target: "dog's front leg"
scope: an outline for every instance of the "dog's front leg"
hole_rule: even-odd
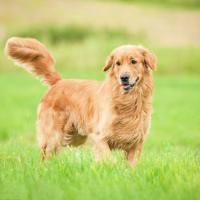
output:
[[[127,151],[126,152],[126,157],[131,166],[134,166],[132,167],[136,166],[138,160],[140,159],[143,146],[143,141],[137,144],[133,147]]]
[[[95,136],[91,139],[93,139],[93,144],[94,154],[95,160],[99,162],[108,160],[113,162],[114,163],[116,162],[111,153],[111,151],[107,142],[106,140],[105,142],[105,139],[98,136]]]

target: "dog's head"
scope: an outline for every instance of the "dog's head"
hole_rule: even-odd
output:
[[[115,77],[122,88],[125,92],[128,92],[132,90],[132,88],[142,80],[144,76],[150,74],[151,72],[149,71],[155,70],[156,66],[156,62],[155,57],[150,51],[146,49],[141,46],[128,45],[124,45],[114,49],[114,50],[108,58],[108,59],[103,69],[105,71],[109,70],[110,68],[112,69],[111,74]]]

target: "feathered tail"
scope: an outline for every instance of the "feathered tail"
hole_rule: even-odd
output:
[[[29,38],[25,38],[13,37],[9,39],[8,40],[5,47],[5,51],[8,56],[12,59],[20,66],[24,68],[29,72],[33,73],[33,74],[42,78],[44,82],[45,83],[50,86],[54,85],[57,81],[61,79],[60,75],[55,71],[55,62],[53,58],[44,45],[35,39]]]

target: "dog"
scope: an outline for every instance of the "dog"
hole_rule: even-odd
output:
[[[5,51],[7,55],[26,70],[43,79],[44,83],[49,86],[49,90],[43,97],[38,108],[37,131],[37,137],[43,160],[49,158],[52,154],[57,153],[62,146],[78,146],[84,144],[89,137],[93,143],[95,160],[100,161],[108,159],[113,160],[111,149],[122,149],[125,153],[127,159],[134,167],[140,156],[146,135],[150,127],[151,119],[152,96],[153,84],[153,72],[156,67],[156,60],[154,55],[148,50],[141,46],[129,45],[122,45],[113,50],[108,58],[102,71],[108,72],[105,81],[87,80],[64,80],[55,69],[55,62],[52,56],[44,45],[35,39],[31,38],[26,38],[12,37],[6,42]]]

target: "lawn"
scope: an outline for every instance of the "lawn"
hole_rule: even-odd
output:
[[[0,92],[0,200],[42,200],[51,199],[88,200],[99,199],[106,200],[111,199],[122,200],[127,199],[152,200],[156,199],[169,200],[197,200],[200,196],[200,101],[200,59],[199,55],[200,49],[200,14],[198,1],[192,0],[167,0],[165,4],[161,5],[160,0],[142,1],[123,0],[73,1],[45,1],[37,0],[33,1],[17,0],[15,5],[12,1],[2,0],[0,4]],[[92,148],[90,144],[77,148],[63,148],[59,155],[41,163],[36,139],[36,130],[35,126],[37,105],[47,88],[29,74],[13,65],[5,56],[3,50],[7,38],[12,35],[34,37],[42,41],[52,53],[56,60],[56,68],[64,78],[97,79],[104,79],[105,75],[102,71],[106,58],[112,49],[121,44],[141,44],[153,51],[156,55],[158,62],[158,69],[154,74],[153,112],[151,130],[146,140],[142,157],[137,167],[131,168],[126,164],[122,151],[112,152],[117,159],[117,164],[106,163],[98,164],[93,161]]]

